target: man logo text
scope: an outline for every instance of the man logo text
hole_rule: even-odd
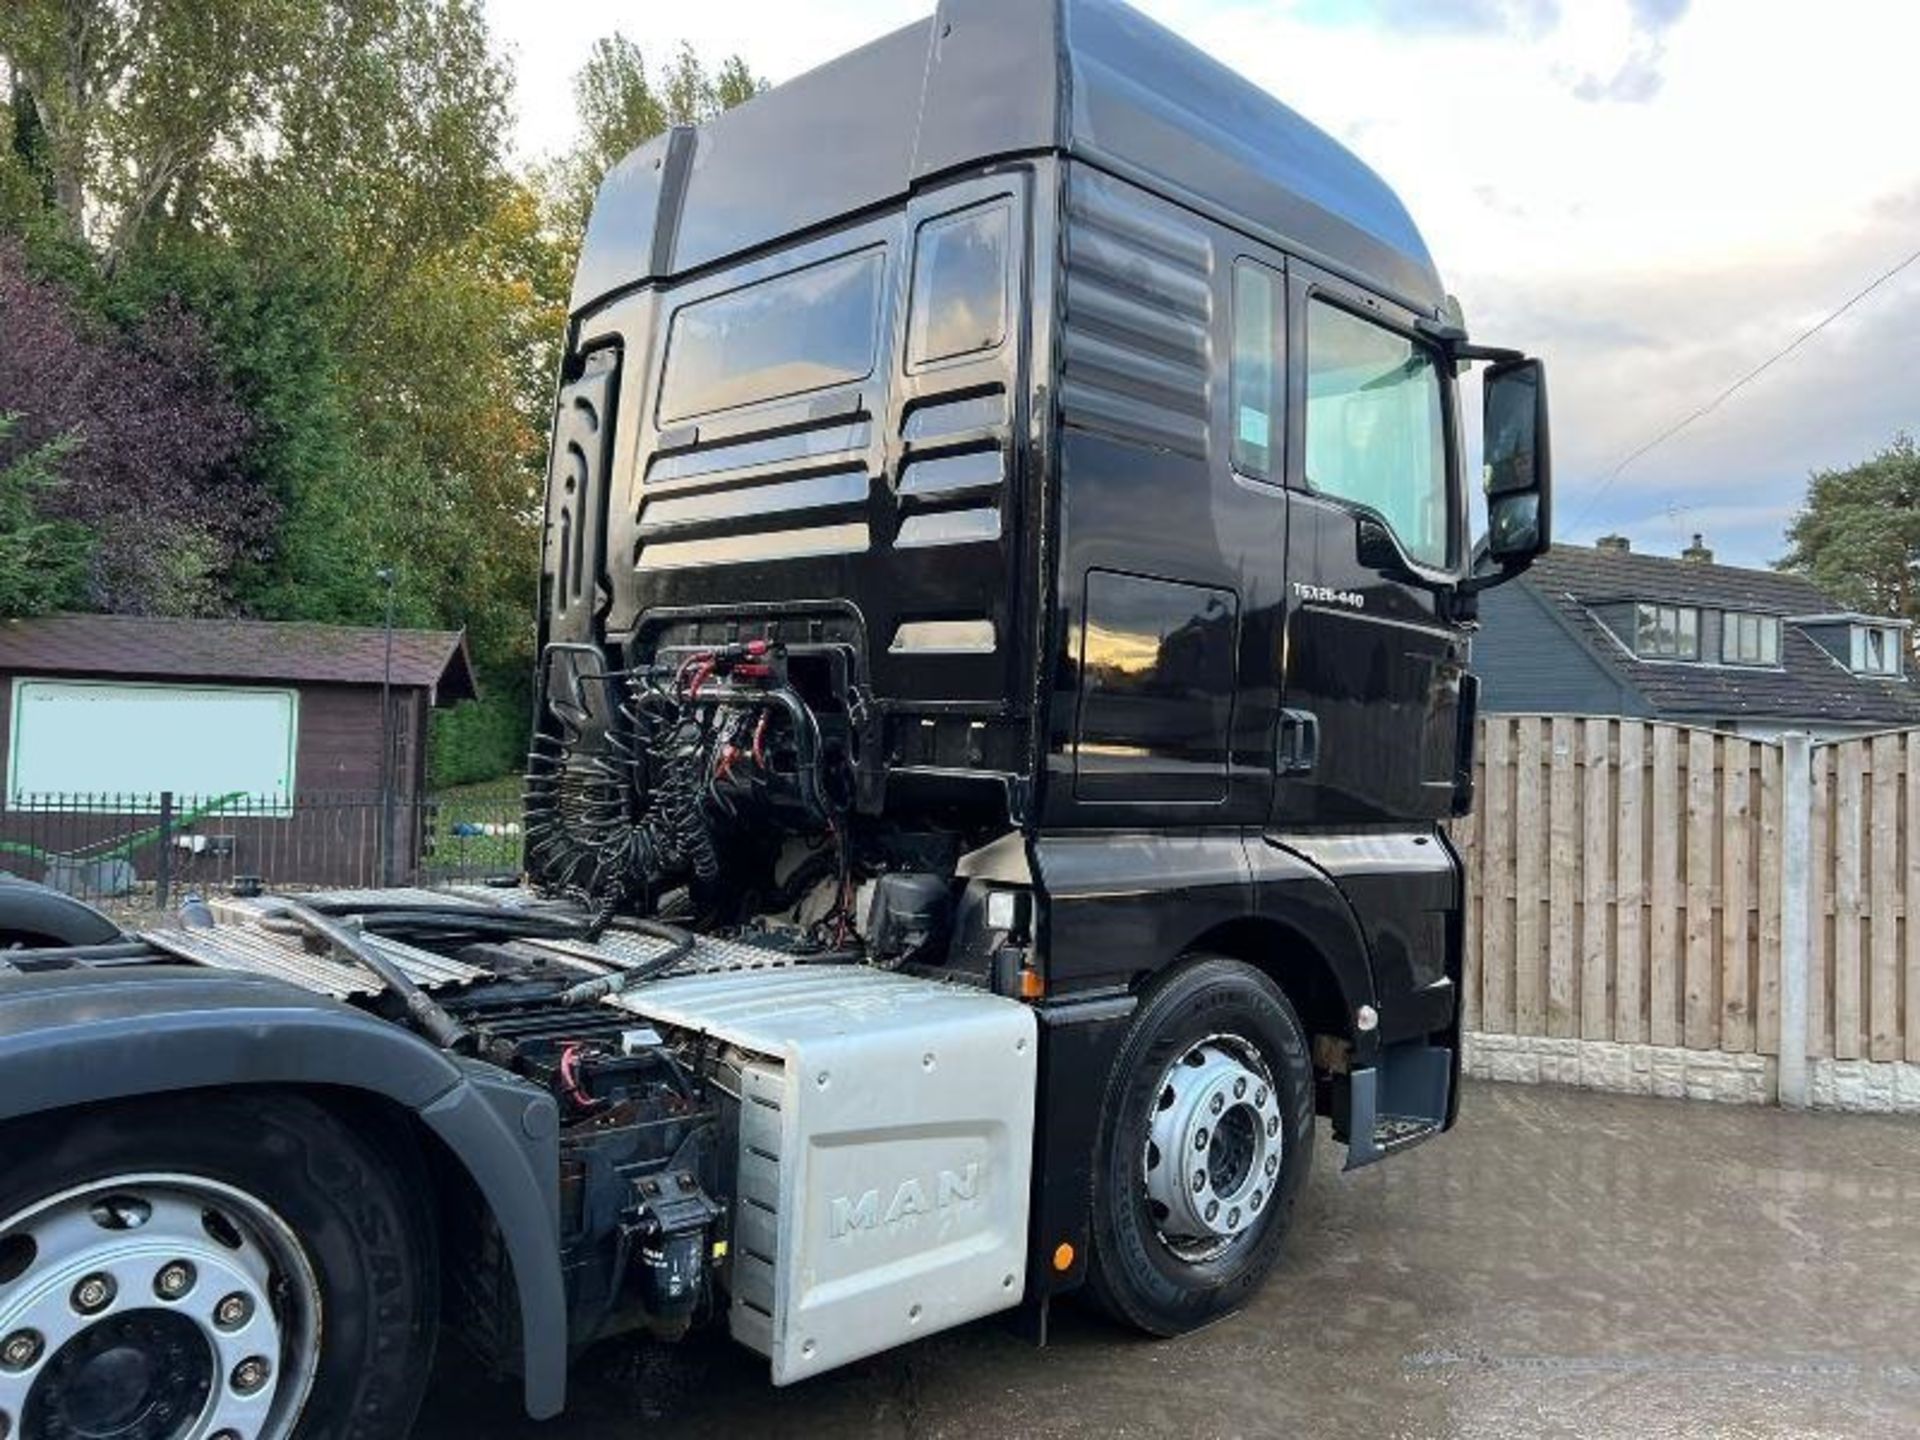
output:
[[[973,1203],[978,1197],[978,1162],[969,1162],[958,1171],[941,1169],[930,1187],[918,1177],[908,1177],[895,1186],[883,1209],[881,1188],[868,1189],[856,1198],[848,1196],[835,1197],[830,1204],[830,1234],[834,1239],[846,1236],[857,1230],[870,1230],[918,1216],[951,1210],[956,1206]]]

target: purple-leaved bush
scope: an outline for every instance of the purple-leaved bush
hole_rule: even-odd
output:
[[[244,466],[252,421],[220,377],[213,351],[194,316],[169,301],[155,308],[130,332],[77,312],[55,284],[32,275],[17,247],[0,240],[0,414],[17,414],[19,423],[0,445],[0,464],[65,434],[77,441],[58,466],[65,481],[41,506],[49,516],[77,521],[97,537],[88,598],[99,609],[121,613],[212,615],[230,607],[232,575],[269,542],[278,506]]]

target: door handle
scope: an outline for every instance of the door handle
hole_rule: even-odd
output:
[[[1312,711],[1284,708],[1281,712],[1276,760],[1276,773],[1282,776],[1310,775],[1317,766],[1320,733],[1318,719]]]

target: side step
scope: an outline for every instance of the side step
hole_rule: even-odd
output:
[[[1440,1132],[1445,1126],[1452,1081],[1452,1050],[1415,1041],[1388,1047],[1376,1066],[1352,1072],[1344,1079],[1345,1107],[1336,1096],[1335,1137],[1347,1143],[1346,1171],[1351,1171],[1408,1148]]]

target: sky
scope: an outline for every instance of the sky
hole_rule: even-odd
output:
[[[1920,48],[1920,5],[1907,0],[1739,0],[1139,0],[1140,6],[1328,130],[1384,176],[1413,214],[1477,341],[1522,348],[1547,360],[1553,409],[1557,535],[1581,543],[1615,530],[1651,552],[1676,554],[1698,530],[1723,561],[1763,565],[1785,552],[1783,533],[1813,472],[1865,459],[1902,429],[1920,431],[1920,261],[1911,265],[1721,406],[1615,474],[1618,464],[1920,248],[1920,89],[1911,72]],[[683,39],[710,61],[736,53],[775,84],[931,11],[931,0],[485,1],[498,43],[519,69],[517,148],[529,159],[563,149],[572,135],[571,80],[597,37],[617,29],[661,55]]]

